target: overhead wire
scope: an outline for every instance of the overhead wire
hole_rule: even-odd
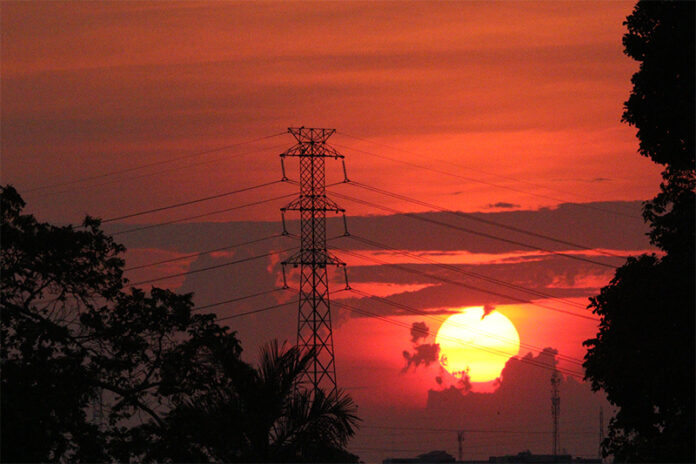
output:
[[[411,306],[391,301],[391,300],[373,295],[363,291],[352,288],[347,288],[339,291],[350,291],[364,297],[372,298],[385,304],[391,305],[405,310],[412,313],[434,320],[441,324],[445,321],[443,319],[424,311],[415,308]],[[485,336],[498,339],[502,341],[511,341],[511,340],[501,336],[483,331],[474,329],[467,327],[467,329]],[[582,360],[569,356],[557,354],[557,358],[570,363],[582,366],[583,362]],[[523,343],[519,343],[523,347],[540,353],[543,352],[543,348],[529,344]],[[345,303],[337,303],[341,305]]]
[[[217,210],[205,213],[176,219],[146,226],[142,226],[112,233],[113,236],[126,234],[151,229],[182,222],[193,219],[198,219],[203,217],[207,217],[248,207],[266,203],[296,196],[296,192],[291,194],[288,194],[274,197],[228,208]]]
[[[568,305],[577,307],[582,309],[586,309],[586,305],[548,294],[548,293],[536,290],[520,285],[515,284],[471,271],[467,271],[457,266],[443,263],[423,257],[407,251],[398,249],[382,243],[367,239],[351,234],[348,238],[367,244],[376,248],[390,250],[398,254],[415,259],[422,262],[434,265],[443,269],[455,272],[509,288],[524,292],[532,295],[557,301]]]
[[[354,293],[364,297],[373,299],[392,306],[427,318],[435,321],[441,325],[446,321],[442,318],[425,311],[417,309],[412,306],[400,303],[353,288]],[[475,329],[461,324],[454,323],[454,326],[466,329],[472,332],[476,333],[505,342],[512,342],[512,339],[497,334],[493,334],[479,329]],[[580,358],[558,354],[557,357],[564,360],[580,366],[584,363]],[[520,346],[534,351],[543,352],[544,348],[530,344],[521,342]]]
[[[142,164],[119,170],[110,171],[96,175],[84,177],[67,181],[58,182],[34,187],[26,190],[26,192],[32,192],[60,186],[72,185],[85,182],[104,178],[119,174],[131,172],[143,169],[150,167],[173,163],[181,160],[188,159],[226,150],[243,145],[257,142],[287,134],[287,132],[282,132],[244,141],[198,152],[186,155],[159,161]]]
[[[149,279],[129,284],[131,287],[145,284],[194,274],[207,271],[221,268],[266,257],[285,252],[296,250],[297,246],[292,248],[270,252],[265,254],[248,257],[233,261],[184,272],[172,274],[156,278]]]
[[[337,293],[347,291],[361,295],[375,298],[385,303],[394,305],[403,308],[407,308],[411,312],[427,318],[436,320],[441,323],[445,320],[408,306],[393,302],[385,298],[377,297],[353,288],[340,289]],[[390,320],[383,316],[356,307],[340,301],[334,301],[333,303],[355,312],[370,315],[378,318],[386,322],[393,323],[409,329],[410,331],[414,330],[413,326],[408,324]],[[460,338],[450,337],[442,337],[445,339],[459,343],[460,345],[469,346],[475,349],[482,350],[494,354],[510,357],[510,354],[493,348],[484,347],[474,343],[462,341]],[[555,369],[567,374],[567,375],[582,376],[583,374],[570,369],[550,366],[542,362],[531,360],[524,358],[517,358],[522,362],[553,371]],[[582,365],[582,361],[574,357],[555,354],[556,358],[575,364]],[[505,341],[506,337],[501,337],[483,331],[477,330],[467,327],[468,330]],[[543,349],[528,344],[520,343],[523,348],[535,350],[541,353]],[[429,330],[414,329],[421,332],[425,335],[429,334]]]
[[[357,203],[383,210],[393,214],[397,214],[417,220],[464,232],[502,242],[555,255],[604,267],[616,269],[616,266],[587,258],[581,256],[577,256],[522,242],[505,238],[491,234],[470,229],[419,215],[404,212],[397,209],[358,199],[349,195],[332,192],[332,195]]]
[[[284,144],[280,145],[276,144],[271,146],[258,149],[235,153],[222,158],[217,158],[209,160],[177,166],[166,169],[160,169],[156,171],[134,176],[120,177],[88,186],[81,186],[79,190],[80,193],[97,189],[102,189],[107,186],[117,184],[121,186],[126,182],[130,182],[151,177],[158,176],[177,171],[186,168],[188,177],[190,177],[190,172],[200,166],[223,162],[240,157],[279,148],[285,146]],[[65,190],[51,191],[36,195],[29,194],[34,199],[42,198],[48,196],[52,196],[74,192],[76,190],[70,188]]]
[[[516,357],[517,360],[524,364],[529,365],[551,371],[557,371],[566,375],[582,380],[584,374],[579,372],[557,366],[554,367],[538,361],[524,357]],[[369,311],[362,310],[353,306],[340,302],[336,302],[339,306],[343,306],[350,311],[358,313],[380,321],[401,327],[410,331],[413,327],[408,324],[390,319]],[[512,358],[514,355],[497,350],[491,349],[452,337],[442,337],[442,339],[457,343],[463,346],[467,346],[477,350],[487,352],[494,355],[508,358]]]
[[[277,180],[235,190],[209,196],[187,201],[174,204],[128,214],[102,220],[101,223],[108,223],[131,218],[163,211],[199,203],[216,199],[265,187],[283,182],[281,180]]]
[[[376,300],[388,305],[398,308],[434,321],[440,324],[444,323],[446,319],[437,316],[426,311],[420,310],[411,306],[401,303],[395,302],[386,298],[377,296],[354,288],[350,289],[358,295]],[[475,333],[504,342],[514,342],[515,340],[509,338],[457,323],[453,323],[454,326]],[[558,354],[558,358],[582,367],[583,361],[574,357]],[[520,346],[540,353],[544,351],[544,348],[526,343],[520,342]],[[430,333],[426,330],[422,331],[425,336]]]
[[[595,251],[601,254],[625,260],[626,256],[619,255],[603,250],[597,250],[596,248],[561,239],[544,234],[501,223],[497,221],[482,218],[470,213],[450,210],[441,206],[415,199],[406,195],[394,193],[387,190],[354,181],[348,183],[361,188],[415,204],[433,209],[444,213],[469,220],[486,224],[505,229],[522,234],[554,242],[560,244],[588,251]]]
[[[288,290],[284,288],[274,288],[269,290],[268,290],[249,295],[244,296],[235,298],[195,307],[194,310],[201,310],[237,302],[256,297],[271,294],[279,291]]]
[[[433,427],[387,426],[389,425],[361,425],[360,428],[384,429],[389,430],[416,431],[449,432],[459,432],[461,431],[471,433],[493,433],[516,434],[544,435],[553,433],[552,429],[548,431],[528,430],[512,430],[490,429],[478,429],[465,427],[459,428]],[[597,431],[585,431],[563,430],[567,433],[595,435]]]
[[[297,301],[293,300],[290,301],[273,305],[262,308],[252,310],[216,319],[219,321],[232,319],[237,318],[268,311],[286,306],[290,304],[297,304]],[[288,287],[280,290],[292,290],[296,291],[298,290]],[[333,293],[338,293],[344,290],[340,290]]]
[[[372,312],[364,310],[340,301],[334,301],[331,303],[337,305],[356,313],[365,315],[369,317],[374,318],[383,322],[402,327],[411,331],[413,327],[409,324],[400,321],[389,319]],[[521,363],[527,364],[547,370],[552,371],[556,370],[568,376],[574,377],[582,380],[584,376],[583,373],[564,368],[558,366],[554,367],[548,365],[525,357],[518,358]],[[443,337],[443,338],[456,343],[496,355],[510,358],[512,356],[508,353],[505,353],[498,350],[491,349],[463,341],[453,337]]]
[[[485,181],[434,168],[372,152],[344,145],[333,143],[334,146],[359,152],[367,155],[405,165],[453,177],[472,182],[512,191],[557,202],[567,203],[569,201],[546,195],[530,192],[512,187],[495,183]],[[536,184],[531,182],[504,176],[497,174],[492,174],[481,170],[477,170],[444,160],[434,159],[437,161],[457,167],[492,176],[503,178],[517,182],[523,182],[534,186],[558,191],[562,193],[570,193]],[[639,216],[629,214],[584,203],[574,203],[574,205],[582,208],[594,210],[639,220],[643,219]],[[365,141],[388,148],[416,155],[422,157],[422,154],[376,142],[367,139],[354,136],[341,132],[337,132],[337,134],[352,138],[358,140]],[[427,158],[432,159],[429,155]]]
[[[412,213],[408,213],[392,208],[356,198],[351,196],[333,191],[332,195],[365,205],[374,207],[393,214],[398,214],[450,228],[454,228],[469,233],[535,250],[566,257],[572,259],[583,261],[593,264],[616,269],[617,266],[541,247],[523,242],[507,239],[483,232],[473,230],[428,218]],[[607,256],[625,259],[626,257],[603,250],[598,250],[594,248],[526,230],[477,217],[467,213],[451,211],[439,206],[413,199],[409,197],[373,187],[353,181],[342,181],[330,185],[353,184],[388,195],[401,197],[402,199],[436,209],[449,214],[497,226],[506,229],[567,245],[587,251],[593,251]],[[297,181],[287,181],[298,185]]]
[[[408,273],[414,274],[465,288],[476,291],[513,300],[517,302],[531,305],[580,318],[596,322],[600,319],[587,315],[585,315],[542,304],[537,302],[530,302],[529,300],[491,290],[485,289],[468,284],[429,273],[412,269],[401,265],[392,263],[345,249],[334,247],[334,249],[346,254],[354,256],[379,264],[395,268]]]
[[[250,315],[268,311],[286,306],[292,303],[297,303],[294,301],[290,301],[286,302],[273,305],[262,308],[248,311],[220,318],[217,318],[217,321],[229,320]]]
[[[202,256],[208,254],[232,249],[261,242],[267,240],[274,238],[279,238],[283,236],[282,234],[276,234],[266,237],[245,242],[218,248],[205,250],[200,252],[185,255],[173,258],[150,263],[124,268],[124,271],[131,271],[160,265],[192,258]]]

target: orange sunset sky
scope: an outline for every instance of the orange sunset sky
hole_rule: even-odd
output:
[[[281,236],[280,210],[298,190],[294,184],[279,183],[150,214],[123,216],[277,181],[282,177],[279,154],[295,143],[286,128],[296,126],[336,128],[329,142],[344,155],[350,183],[344,183],[341,162],[327,161],[328,195],[345,208],[352,238],[333,238],[328,245],[347,264],[351,286],[363,293],[343,291],[342,274],[332,275],[333,317],[338,384],[352,393],[365,422],[349,449],[367,462],[443,449],[457,456],[456,430],[467,429],[465,459],[522,451],[551,452],[550,369],[555,361],[562,373],[561,446],[574,455],[596,456],[600,405],[610,417],[609,403],[582,383],[582,341],[596,334],[596,322],[585,308],[625,256],[651,250],[640,215],[640,202],[654,196],[660,182],[659,168],[638,154],[634,129],[619,121],[637,64],[622,54],[623,21],[633,8],[632,1],[278,2],[1,2],[1,123],[2,183],[14,185],[40,220],[76,224],[87,214],[108,220],[103,226],[126,246],[127,277],[135,283],[176,275],[145,284],[193,292],[200,307],[273,289],[281,283],[279,263],[298,242]],[[512,320],[522,345],[497,382],[473,384],[470,393],[432,359],[406,361],[430,343],[446,315],[462,307],[489,305]],[[273,338],[295,342],[297,296],[285,290],[207,309],[225,317],[289,301],[286,306],[226,321],[240,335],[248,361],[254,361],[259,345]],[[430,335],[412,340],[412,324],[425,323]],[[341,235],[343,222],[331,219],[328,236]],[[288,176],[297,180],[297,163],[286,162]],[[445,210],[470,214],[455,217]]]

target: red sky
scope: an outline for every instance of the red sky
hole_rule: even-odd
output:
[[[622,23],[634,2],[425,2],[183,2],[1,2],[2,182],[15,185],[41,220],[78,223],[85,213],[107,219],[280,179],[279,154],[294,143],[289,134],[210,153],[202,152],[284,132],[290,125],[337,128],[330,140],[344,155],[350,179],[432,204],[600,250],[576,255],[614,265],[622,261],[602,253],[624,255],[648,249],[638,203],[655,195],[660,169],[638,155],[634,130],[619,121],[636,64],[622,54]],[[334,199],[346,208],[352,233],[402,250],[564,300],[558,301],[485,282],[394,252],[343,239],[330,244],[347,263],[353,286],[440,317],[451,308],[491,303],[515,323],[523,344],[520,357],[549,347],[559,350],[560,367],[569,373],[584,353],[581,341],[594,335],[596,323],[547,308],[588,315],[581,306],[611,278],[613,269],[390,214],[395,211],[425,213],[433,208],[345,184],[333,187]],[[334,307],[338,379],[355,397],[367,422],[353,444],[355,452],[372,463],[393,455],[413,455],[438,447],[456,454],[455,432],[417,432],[385,428],[396,424],[437,428],[477,427],[470,417],[499,430],[550,430],[547,369],[513,366],[499,391],[452,397],[434,380],[440,373],[436,363],[404,371],[403,350],[412,350],[408,326],[425,320],[433,334],[439,323],[345,292],[334,296],[387,318],[362,317]],[[150,263],[264,237],[280,230],[278,210],[289,198],[163,227],[116,236],[128,246],[127,266]],[[277,256],[247,264],[156,283],[195,292],[198,305],[270,289],[278,279]],[[569,432],[595,427],[600,400],[569,379],[562,426],[568,431],[568,452],[590,455],[596,451],[596,435]],[[109,224],[112,231],[177,219],[294,193],[292,184],[275,185],[207,202]],[[294,341],[294,306],[229,322],[241,336],[250,361],[259,344],[275,337]],[[291,240],[276,240],[129,272],[133,282],[296,246]],[[486,458],[491,453],[550,450],[550,436],[493,433],[485,438],[471,435],[467,458]],[[570,252],[570,246],[437,213],[436,220],[557,252]],[[485,289],[481,292],[381,265],[375,259],[403,265]],[[223,317],[277,301],[270,298],[216,309]],[[516,387],[523,402],[538,405],[538,417],[508,404]],[[339,163],[328,169],[328,183],[342,180]],[[457,418],[437,407],[449,400]],[[288,163],[288,173],[296,178],[296,164]],[[385,210],[349,198],[381,205]]]

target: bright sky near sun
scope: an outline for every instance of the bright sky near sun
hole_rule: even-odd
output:
[[[649,249],[640,217],[640,202],[653,196],[659,184],[659,168],[638,155],[634,130],[619,121],[637,65],[622,54],[623,21],[634,5],[631,1],[277,2],[1,2],[0,26],[2,183],[14,185],[40,220],[77,223],[87,214],[108,219],[280,180],[279,154],[294,144],[288,126],[328,127],[338,130],[328,141],[344,155],[350,183],[331,186],[329,195],[346,209],[352,238],[333,239],[328,245],[347,263],[351,286],[373,297],[341,290],[342,274],[331,277],[338,381],[355,396],[366,425],[356,438],[353,450],[370,463],[393,455],[411,456],[437,448],[456,454],[453,435],[371,427],[417,424],[433,428],[484,427],[513,430],[548,429],[548,375],[556,360],[565,378],[564,426],[568,431],[596,426],[595,410],[604,402],[581,384],[582,341],[596,334],[596,322],[586,309],[587,298],[608,282],[621,256]],[[174,275],[155,284],[195,293],[196,304],[204,305],[268,290],[281,282],[278,265],[285,250],[298,245],[289,239],[270,236],[281,232],[279,209],[297,193],[295,185],[279,183],[216,199],[106,223],[105,228],[128,247],[126,267],[132,282]],[[437,361],[446,352],[450,368],[459,354],[446,347],[433,359],[437,330],[456,308],[493,306],[496,310],[482,320],[496,335],[477,344],[518,338],[519,348],[492,346],[484,359],[499,359],[504,378],[474,385],[470,394]],[[294,341],[297,324],[295,305],[230,321],[251,360],[260,344],[274,337]],[[548,451],[547,443],[532,435],[481,436],[468,436],[469,458],[486,459],[491,452]],[[295,298],[282,292],[213,309],[223,317]],[[571,434],[564,446],[577,455],[596,451],[596,432]],[[341,163],[328,160],[327,184],[343,181]],[[245,264],[190,275],[185,273],[239,259]],[[179,220],[170,226],[131,231],[126,229]],[[329,222],[331,237],[342,232],[342,222]],[[428,335],[413,337],[412,327],[421,323]],[[287,162],[288,177],[297,179],[297,164]],[[467,351],[462,354],[473,374],[475,361]],[[474,213],[469,217],[447,215],[444,210]],[[229,246],[272,237],[240,247]]]
[[[495,311],[485,314],[483,307],[462,308],[458,314],[454,314],[448,318],[438,330],[435,342],[440,347],[439,360],[440,364],[451,374],[457,377],[468,376],[472,382],[486,382],[498,379],[508,359],[518,354],[520,341],[517,331],[511,321],[499,312]]]

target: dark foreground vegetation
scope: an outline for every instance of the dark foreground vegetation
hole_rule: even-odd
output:
[[[696,129],[695,112],[694,37],[695,1],[640,1],[625,23],[629,30],[624,37],[625,53],[640,63],[640,69],[632,78],[633,90],[625,106],[624,121],[637,128],[641,154],[664,166],[663,178],[658,195],[644,204],[643,215],[650,227],[650,240],[662,253],[629,258],[626,264],[617,270],[614,278],[589,305],[601,319],[597,337],[584,342],[588,349],[584,364],[586,375],[595,390],[603,389],[619,411],[609,424],[609,433],[603,444],[603,452],[620,462],[695,462],[695,345],[696,279],[694,268],[696,264],[694,227],[696,223],[694,137]]]
[[[312,396],[294,386],[309,357],[272,342],[262,350],[260,365],[255,368],[240,359],[242,348],[234,332],[217,324],[215,315],[196,313],[190,294],[183,295],[154,287],[150,292],[128,287],[123,275],[123,247],[101,231],[99,221],[87,217],[82,227],[59,227],[37,221],[32,215],[23,214],[24,202],[13,187],[5,186],[1,193],[1,345],[0,350],[2,422],[1,458],[3,462],[212,462],[356,462],[358,458],[344,449],[359,420],[352,399],[344,393],[328,397],[320,393]]]

